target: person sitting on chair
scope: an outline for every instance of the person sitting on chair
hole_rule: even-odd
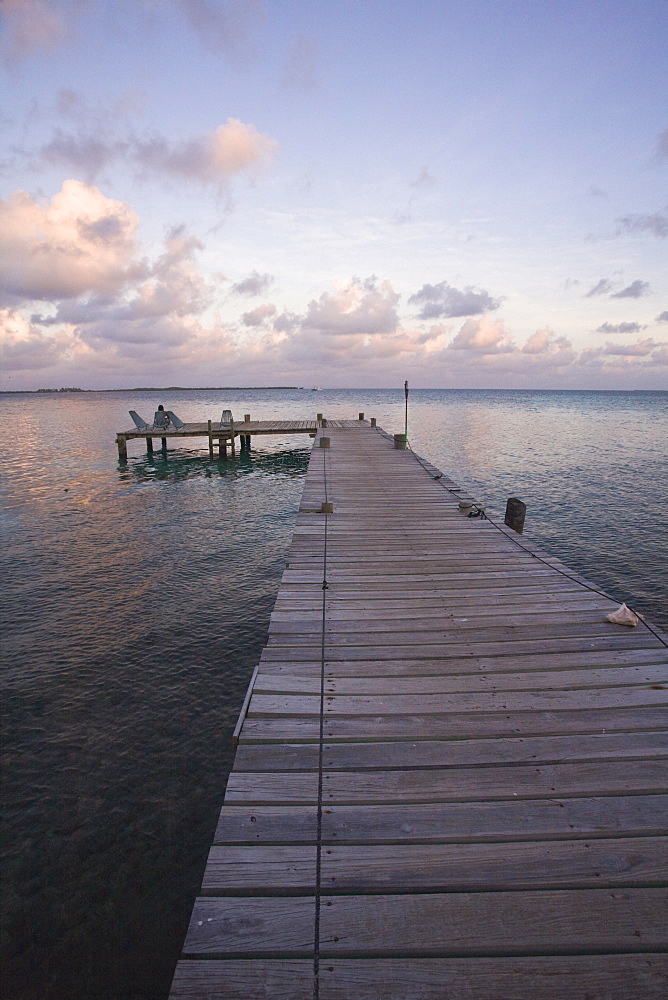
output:
[[[168,413],[164,411],[164,407],[161,403],[154,415],[154,427],[167,429],[170,425],[171,421]]]

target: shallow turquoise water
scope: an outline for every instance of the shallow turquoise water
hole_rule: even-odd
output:
[[[204,438],[148,460],[140,442],[130,442],[128,466],[118,466],[114,432],[129,427],[128,408],[150,418],[159,401],[186,420],[216,418],[224,407],[260,418],[356,417],[362,409],[390,432],[404,430],[404,391],[192,391],[0,396],[0,418],[5,429],[2,496],[5,737],[5,996],[18,1000],[160,1000],[167,992],[209,846],[232,757],[230,737],[246,687],[265,640],[267,622],[284,563],[310,450],[309,437],[265,439],[249,456],[210,464]],[[665,628],[666,560],[662,545],[668,535],[668,393],[422,391],[410,393],[409,434],[415,450],[464,483],[500,517],[510,494],[528,502],[527,535]]]

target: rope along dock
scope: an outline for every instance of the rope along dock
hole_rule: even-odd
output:
[[[663,1000],[667,991],[666,721],[668,638],[653,627],[625,628],[605,620],[618,603],[508,527],[462,515],[457,505],[467,494],[436,469],[364,421],[341,421],[317,432],[294,534],[263,654],[238,726],[238,746],[211,852],[172,986],[170,1000],[443,1000],[560,1000],[575,996],[603,1000]]]

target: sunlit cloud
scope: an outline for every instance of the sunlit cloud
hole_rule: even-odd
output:
[[[264,304],[242,315],[242,321],[246,327],[257,327],[262,325],[267,320],[274,316],[277,312],[276,307],[272,304]]]
[[[7,202],[0,202],[0,289],[11,296],[54,301],[78,296],[86,292],[108,293],[118,290],[133,276],[131,266],[136,249],[135,235],[140,220],[129,205],[106,197],[98,189],[74,180],[67,180],[47,205],[38,204],[26,191],[16,191]]]
[[[130,152],[132,159],[140,166],[151,171],[159,171],[181,179],[197,181],[207,184],[225,185],[232,176],[247,171],[257,172],[267,166],[278,148],[276,141],[260,133],[253,126],[231,118],[211,133],[206,133],[189,140],[170,141],[160,135],[136,141]]]
[[[514,347],[514,343],[510,334],[501,319],[491,319],[485,316],[480,319],[467,319],[449,345],[449,350],[464,350],[487,354],[512,351]]]
[[[668,310],[661,312],[655,319],[655,322],[668,322]]]

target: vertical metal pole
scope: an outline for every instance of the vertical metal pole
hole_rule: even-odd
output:
[[[409,394],[408,381],[406,380],[404,384],[405,398],[405,437],[407,442],[408,436],[407,432],[408,424],[408,398]]]

